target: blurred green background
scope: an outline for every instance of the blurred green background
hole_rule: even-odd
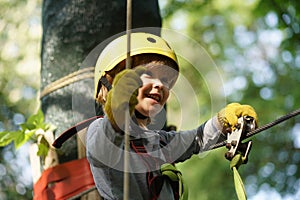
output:
[[[276,0],[247,0],[243,1],[235,0],[230,1],[214,0],[209,1],[201,0],[159,0],[163,22],[163,27],[175,30],[191,38],[206,51],[217,67],[221,75],[223,90],[221,94],[227,103],[236,101],[252,105],[258,113],[260,126],[300,107],[300,92],[299,88],[300,80],[300,3],[295,0],[282,1]],[[39,108],[38,94],[40,83],[40,48],[42,31],[41,26],[41,0],[0,0],[0,42],[1,46],[0,55],[0,131],[9,130],[14,130]],[[298,116],[259,134],[253,138],[254,145],[250,155],[249,163],[241,167],[239,171],[244,181],[249,199],[300,199],[300,171],[299,167],[300,159],[300,117]],[[237,199],[234,189],[232,172],[229,168],[229,162],[224,158],[225,148],[205,154],[196,155],[191,159],[179,165],[190,188],[190,199],[210,200]],[[0,148],[0,199],[32,199],[32,184],[27,145],[16,151],[12,145]],[[202,122],[211,117],[211,93],[216,92],[210,90],[206,82],[209,78],[209,70],[204,74],[193,72],[193,67],[183,61],[182,68],[182,75],[189,80],[193,88],[198,87],[196,91],[197,100],[200,107],[201,117],[198,122]],[[180,111],[177,107],[176,100],[171,99],[169,105],[168,122],[178,124],[176,117]],[[194,128],[189,124],[182,124],[179,128]],[[188,46],[181,45],[183,51],[189,52]],[[190,62],[197,62],[197,54],[195,60]]]

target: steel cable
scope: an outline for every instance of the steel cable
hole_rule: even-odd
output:
[[[251,137],[257,134],[274,126],[287,120],[300,114],[300,109],[297,109],[275,120],[260,127],[252,131],[247,133],[244,139],[250,138]],[[206,151],[218,148],[226,145],[226,140],[212,145]]]

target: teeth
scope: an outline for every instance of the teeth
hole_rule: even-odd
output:
[[[147,97],[151,98],[159,102],[160,100],[160,99],[159,95],[152,94],[148,94]]]

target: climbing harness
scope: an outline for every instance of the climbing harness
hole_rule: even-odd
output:
[[[91,191],[96,189],[96,188],[90,168],[89,164],[86,158],[75,160],[51,167],[43,171],[42,175],[39,179],[34,185],[34,195],[33,200],[52,200],[54,199],[59,200],[63,200],[73,198],[76,196],[81,196]]]
[[[187,200],[188,198],[188,188],[184,181],[181,173],[176,167],[174,164],[166,163],[162,165],[160,169],[163,176],[167,176],[172,182],[177,184],[179,188],[178,189],[178,195],[180,200]],[[174,186],[173,187],[174,189]]]
[[[66,141],[74,135],[81,131],[82,130],[87,127],[94,121],[99,118],[102,118],[102,116],[96,116],[85,120],[71,127],[65,131],[53,142],[52,146],[56,148],[61,148],[61,147],[65,141]]]
[[[147,173],[147,178],[148,188],[150,192],[150,200],[154,200],[158,199],[161,190],[163,186],[164,181],[168,181],[172,188],[175,200],[188,200],[188,192],[187,187],[184,183],[181,173],[171,161],[167,161],[167,163],[162,160],[158,158],[155,158],[149,155],[144,145],[144,139],[136,139],[130,141],[130,145],[131,149],[135,151],[141,158],[144,162],[145,166],[148,168]],[[153,169],[155,169],[159,167],[159,170],[155,172],[159,175],[155,175]],[[166,159],[168,157],[165,155]]]

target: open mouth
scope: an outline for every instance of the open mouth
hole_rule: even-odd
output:
[[[161,98],[161,95],[157,94],[146,94],[146,97],[149,98],[153,99],[158,102],[160,102]]]

